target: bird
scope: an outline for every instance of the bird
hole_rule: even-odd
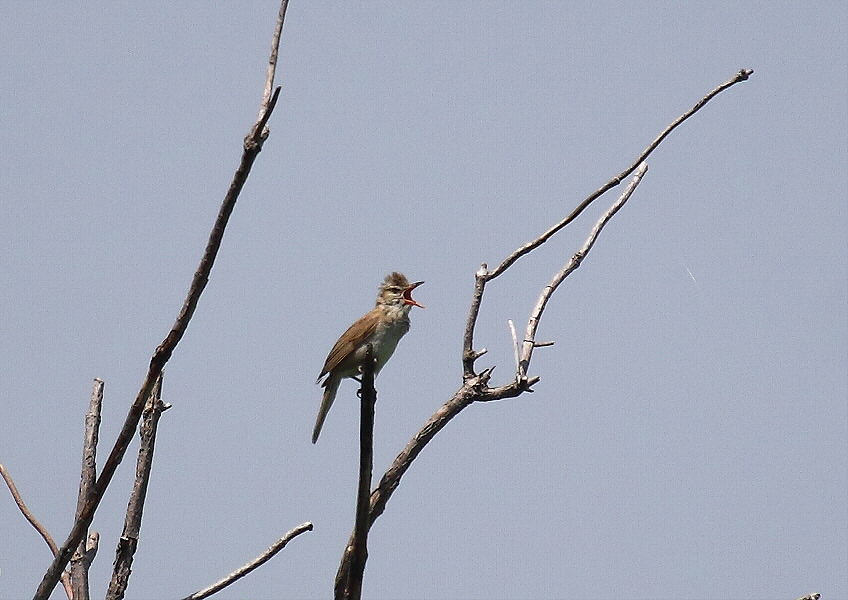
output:
[[[397,271],[386,276],[378,291],[375,307],[356,321],[338,339],[328,355],[317,381],[324,388],[323,396],[312,435],[312,444],[316,443],[327,415],[335,399],[342,378],[356,378],[360,372],[368,343],[372,344],[373,354],[375,360],[374,371],[375,377],[392,355],[399,341],[410,329],[409,313],[413,306],[425,308],[411,297],[412,291],[425,282],[409,283],[407,277]]]

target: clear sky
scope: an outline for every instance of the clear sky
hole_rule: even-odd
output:
[[[358,436],[355,383],[344,383],[317,446],[309,442],[321,390],[313,383],[335,338],[372,305],[379,281],[393,269],[422,281],[410,331],[377,381],[375,478],[461,382],[461,339],[476,269],[534,238],[632,161],[667,124],[742,67],[756,70],[752,78],[721,95],[661,145],[640,188],[548,306],[538,336],[557,345],[537,351],[529,373],[542,377],[533,395],[469,408],[440,433],[414,464],[372,531],[364,591],[368,598],[792,599],[818,590],[825,600],[848,598],[848,40],[845,3],[305,2],[293,1],[284,28],[277,81],[284,87],[267,142],[235,209],[217,264],[190,328],[166,370],[163,399],[173,404],[160,423],[157,455],[128,599],[176,598],[207,585],[257,555],[291,527],[310,519],[316,526],[259,570],[217,598],[327,598],[353,520]],[[0,456],[31,508],[61,543],[69,531],[76,502],[84,417],[93,377],[105,379],[101,465],[145,374],[151,353],[173,324],[258,107],[278,4],[268,3],[4,3],[0,34]],[[513,377],[509,318],[522,328],[540,290],[580,244],[611,196],[487,288],[478,329],[479,368],[496,365],[494,384]],[[0,488],[0,599],[29,598],[50,561],[49,551]],[[135,443],[94,519],[102,544],[91,574],[94,598],[105,592],[134,469]]]

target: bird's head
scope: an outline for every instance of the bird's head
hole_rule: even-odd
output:
[[[422,281],[410,283],[404,275],[398,272],[393,272],[387,276],[380,287],[377,299],[377,305],[394,305],[409,309],[413,306],[424,307],[412,298],[412,291],[425,282]]]

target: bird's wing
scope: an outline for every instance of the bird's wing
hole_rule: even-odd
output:
[[[376,310],[372,310],[356,321],[336,342],[326,359],[320,375],[319,380],[325,375],[339,366],[341,362],[354,352],[357,346],[365,340],[373,335],[376,329],[380,319],[380,315]]]

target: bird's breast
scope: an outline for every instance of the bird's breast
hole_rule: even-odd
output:
[[[375,373],[378,373],[391,356],[396,348],[399,341],[409,330],[410,324],[408,319],[399,319],[386,323],[381,323],[376,329],[370,342],[372,343],[376,362],[375,369]]]

